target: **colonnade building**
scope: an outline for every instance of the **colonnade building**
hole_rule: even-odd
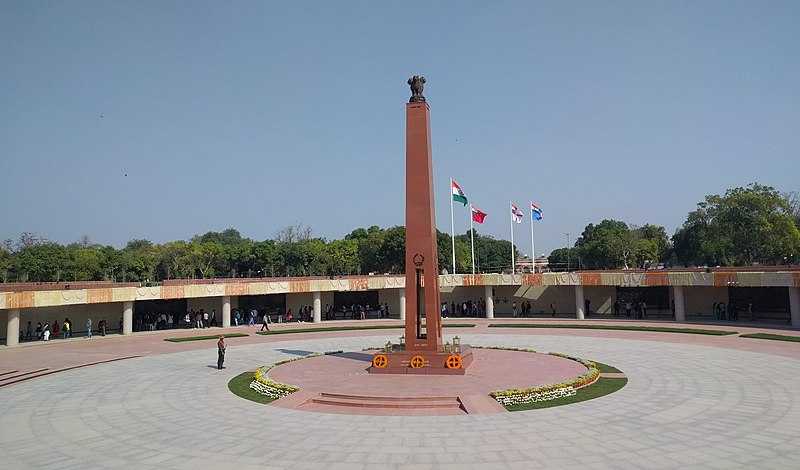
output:
[[[800,269],[778,268],[774,270],[732,269],[697,269],[642,271],[591,271],[556,273],[516,274],[440,275],[441,302],[460,306],[467,302],[481,303],[480,315],[491,318],[522,314],[522,305],[530,304],[530,316],[589,318],[614,318],[618,306],[644,302],[647,306],[647,318],[700,322],[719,319],[714,308],[722,304],[737,313],[723,318],[732,321],[800,327]],[[87,318],[92,318],[94,325],[105,319],[109,331],[121,330],[124,335],[132,334],[136,320],[147,314],[169,312],[181,318],[188,311],[214,312],[221,327],[231,326],[231,311],[253,309],[281,316],[290,309],[295,312],[308,305],[310,321],[317,322],[341,318],[341,307],[354,305],[388,305],[389,318],[405,319],[405,279],[403,275],[334,277],[169,280],[155,286],[126,283],[101,282],[0,284],[0,336],[8,346],[16,346],[29,321],[33,324],[71,319],[74,335],[83,335]],[[335,314],[324,318],[329,305]]]

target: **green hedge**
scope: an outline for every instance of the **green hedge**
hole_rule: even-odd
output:
[[[800,336],[794,336],[782,335],[763,333],[753,333],[751,334],[741,334],[740,337],[745,338],[750,338],[761,339],[782,341],[793,342],[800,342]]]
[[[403,329],[405,325],[369,325],[367,326],[352,326],[330,327],[295,328],[289,329],[272,330],[265,332],[257,332],[257,334],[264,335],[287,334],[299,333],[320,332],[342,331],[359,330]],[[464,328],[475,327],[475,324],[444,324],[443,328]]]
[[[658,332],[711,335],[721,336],[737,334],[737,331],[685,328],[663,327],[636,326],[620,325],[599,325],[577,324],[558,324],[560,323],[546,324],[510,323],[506,324],[498,323],[488,325],[488,327],[507,328],[555,328],[578,329],[611,330]]]
[[[220,335],[206,335],[204,336],[197,336],[177,337],[165,338],[164,341],[175,342],[183,342],[192,341],[207,340],[218,339]],[[228,333],[221,335],[226,338],[243,337],[249,336],[248,334],[242,333]]]

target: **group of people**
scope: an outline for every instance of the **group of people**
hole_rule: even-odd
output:
[[[196,310],[190,309],[185,312],[182,318],[170,312],[149,312],[139,315],[135,318],[134,331],[152,331],[179,328],[207,328],[213,326],[217,326],[216,310],[214,309],[209,313],[203,309]]]
[[[365,320],[372,312],[376,313],[376,318],[388,318],[390,314],[390,309],[388,303],[380,304],[379,302],[377,306],[372,306],[368,303],[364,304],[353,304],[348,306],[344,304],[339,307],[338,311],[342,318],[347,318]],[[335,320],[337,315],[334,307],[328,304],[325,308],[325,320]]]
[[[613,306],[614,312],[614,316],[620,316],[623,308],[624,308],[625,316],[629,318],[640,319],[645,319],[647,315],[647,305],[645,301],[635,301],[627,300],[623,303],[618,299],[616,299]]]
[[[63,320],[61,326],[56,319],[51,325],[49,321],[41,322],[37,322],[35,330],[31,321],[28,321],[25,329],[20,329],[19,341],[48,341],[52,338],[58,338],[60,334],[64,340],[73,337],[73,333],[74,327],[72,322],[68,317]],[[105,336],[109,325],[105,319],[101,319],[96,326],[98,332],[101,336]],[[93,325],[91,317],[86,319],[86,337],[91,340],[93,331]],[[122,321],[120,318],[120,331],[122,327]]]
[[[739,312],[740,310],[735,302],[732,301],[727,304],[723,302],[714,302],[712,306],[712,313],[715,320],[720,320],[735,321],[739,319]],[[744,309],[747,313],[750,321],[754,321],[753,302],[748,302]]]
[[[459,316],[466,317],[471,316],[476,317],[485,315],[485,302],[482,297],[478,301],[468,300],[463,302],[458,305],[454,302],[449,303],[445,302],[442,302],[441,307],[441,316],[444,318],[452,316]]]

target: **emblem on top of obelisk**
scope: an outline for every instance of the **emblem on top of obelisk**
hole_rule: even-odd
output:
[[[423,94],[424,84],[426,83],[426,79],[422,76],[415,75],[409,78],[407,83],[409,84],[411,89],[412,95],[409,100],[409,103],[420,102],[425,102],[426,100]]]

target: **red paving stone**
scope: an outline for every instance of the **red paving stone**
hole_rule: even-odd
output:
[[[575,361],[547,354],[487,349],[473,349],[474,360],[464,376],[448,375],[431,375],[369,374],[366,370],[372,355],[361,352],[353,352],[309,358],[280,365],[270,370],[269,375],[273,380],[299,387],[308,398],[303,400],[292,399],[291,402],[275,401],[276,406],[306,410],[358,414],[403,415],[446,415],[468,413],[491,413],[505,411],[487,396],[490,391],[512,388],[523,388],[561,382],[585,373],[586,367]]]
[[[525,387],[560,382],[586,373],[586,367],[575,361],[546,354],[499,350],[473,349],[474,360],[464,376],[446,375],[422,375],[370,374],[366,371],[371,355],[359,352],[315,357],[280,365],[270,370],[269,375],[273,380],[293,385],[310,392],[381,397],[448,397],[478,394],[484,395],[494,390]]]

